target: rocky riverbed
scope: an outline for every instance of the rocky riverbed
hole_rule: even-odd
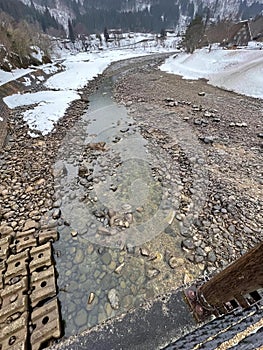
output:
[[[194,81],[184,80],[177,76],[167,74],[156,70],[149,72],[142,72],[124,77],[117,85],[115,95],[118,101],[125,104],[129,109],[130,115],[134,118],[141,129],[142,134],[149,140],[148,147],[158,153],[162,153],[162,161],[168,167],[175,162],[183,163],[183,170],[182,175],[185,188],[181,196],[184,202],[196,204],[195,194],[199,191],[203,200],[198,211],[198,217],[194,217],[192,228],[186,232],[187,239],[182,237],[182,243],[187,259],[195,263],[204,263],[205,270],[209,272],[215,269],[221,268],[230,263],[262,239],[262,190],[262,127],[263,105],[262,101],[222,90],[209,85],[203,80]],[[188,138],[181,140],[179,133],[184,134],[185,130],[189,132],[193,141],[198,140],[198,145],[192,154],[201,152],[204,157],[202,165],[204,171],[199,173],[203,178],[203,187],[192,189],[193,167],[197,161],[185,156],[190,147]],[[184,217],[188,215],[183,205],[179,210],[177,218],[180,222],[184,222]]]
[[[162,58],[156,57],[128,61],[114,64],[99,78],[82,91],[82,99],[73,103],[52,134],[32,139],[28,134],[28,128],[20,116],[24,108],[17,108],[10,116],[8,141],[0,156],[0,206],[1,232],[20,232],[27,225],[37,228],[56,227],[61,235],[54,247],[57,269],[59,273],[58,284],[66,335],[72,335],[140,304],[146,300],[176,288],[198,277],[213,273],[233,261],[263,238],[262,229],[262,131],[263,101],[224,91],[209,85],[203,80],[189,81],[161,72],[158,68]],[[98,134],[80,135],[81,144],[79,152],[66,152],[65,139],[69,149],[79,145],[72,138],[68,138],[75,126],[76,132],[91,125],[94,114],[89,115],[88,96],[100,86],[101,81],[113,78],[115,100],[126,107],[129,116],[114,120],[109,134],[102,129],[103,141]],[[72,216],[65,211],[65,197],[75,204],[89,208],[87,217],[81,212],[78,228],[72,221]],[[61,185],[65,179],[65,168],[56,168],[60,160],[77,169],[73,183],[66,189]],[[122,144],[129,150],[134,138],[142,137],[134,153],[124,160],[122,150]],[[139,234],[140,240],[133,244],[129,233]],[[136,193],[128,191],[130,184],[136,182]],[[102,200],[103,191],[112,195]],[[155,217],[159,218],[163,225],[156,225]],[[152,226],[142,227],[150,221]],[[145,183],[150,186],[145,193]],[[63,170],[58,177],[57,169]]]

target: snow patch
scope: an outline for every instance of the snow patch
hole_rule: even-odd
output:
[[[4,102],[8,105],[9,108],[15,108],[21,106],[37,104],[38,105],[24,112],[23,115],[24,120],[26,121],[31,129],[40,131],[44,136],[53,130],[54,125],[64,114],[69,105],[72,101],[81,98],[76,92],[72,91],[41,91],[36,93],[16,94],[12,95],[4,98]]]
[[[31,79],[28,77],[24,77],[24,80],[23,85],[26,86],[31,86]]]
[[[5,84],[11,81],[15,80],[28,74],[29,73],[33,72],[33,70],[31,69],[16,69],[11,72],[7,72],[0,70],[0,86]]]

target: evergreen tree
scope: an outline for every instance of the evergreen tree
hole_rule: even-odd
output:
[[[185,47],[187,53],[193,53],[196,48],[198,48],[201,42],[204,35],[204,27],[205,29],[201,16],[197,15],[192,21],[187,28],[183,42],[183,46]]]
[[[74,42],[75,44],[75,36],[71,21],[70,20],[69,18],[68,20],[68,24],[69,38],[73,44]]]
[[[160,38],[163,39],[166,37],[166,32],[164,28],[162,28],[160,32]]]
[[[109,34],[107,29],[105,26],[104,31],[104,37],[106,42],[108,42],[109,38]]]

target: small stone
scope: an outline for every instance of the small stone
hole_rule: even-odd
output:
[[[169,97],[165,98],[164,102],[165,101],[166,102],[174,102],[174,98]]]
[[[12,322],[19,318],[20,318],[21,315],[20,312],[18,312],[16,313],[11,316],[12,320]]]
[[[19,282],[21,279],[20,277],[13,277],[10,281],[9,283],[11,284],[15,284]]]
[[[104,227],[100,227],[99,229],[98,227],[98,234],[102,235],[106,235],[107,237],[107,235],[110,236],[111,235],[111,231],[110,231]]]
[[[216,260],[216,256],[214,252],[212,251],[210,251],[207,256],[207,260],[210,262],[214,263]]]
[[[187,239],[183,240],[181,244],[183,245],[181,246],[187,249],[191,250],[195,249],[195,245],[194,244],[191,240]]]
[[[124,204],[123,206],[122,204],[122,209],[127,213],[131,212],[132,210],[132,206],[129,204]]]
[[[88,304],[92,304],[95,298],[95,293],[91,292],[89,296],[88,303]]]
[[[183,283],[185,284],[189,284],[192,280],[191,276],[187,273],[185,273],[183,279]]]
[[[150,253],[148,249],[146,248],[140,248],[141,254],[143,256],[149,257]]]
[[[116,211],[112,210],[114,209],[110,209],[109,208],[108,213],[109,218],[111,218],[115,216],[116,216]]]
[[[125,264],[126,263],[122,263],[113,271],[117,274],[121,274],[123,268]]]
[[[61,206],[62,202],[61,200],[58,200],[53,203],[53,208],[59,208]]]
[[[72,237],[76,237],[78,234],[78,232],[76,231],[71,231],[71,235]]]
[[[175,101],[170,101],[172,102],[167,102],[167,104],[166,105],[170,107],[174,107],[178,105],[179,104]]]
[[[25,193],[28,193],[34,190],[35,189],[31,186],[28,186],[25,191]]]
[[[214,114],[208,111],[205,111],[204,115],[203,113],[204,117],[209,118],[214,117]]]
[[[125,133],[129,131],[129,130],[128,126],[127,128],[124,128],[120,129],[120,132]]]
[[[35,184],[38,186],[40,186],[45,183],[45,179],[41,178],[43,179],[39,179],[38,182],[37,180]]]
[[[108,293],[108,299],[112,308],[115,310],[119,309],[119,297],[117,292],[116,289],[111,289]]]
[[[127,286],[126,283],[123,281],[120,282],[120,286],[122,289],[126,289]]]
[[[177,258],[173,256],[169,259],[168,263],[171,268],[174,269],[177,267],[183,266],[185,263],[184,259],[180,258]]]
[[[79,327],[83,326],[87,324],[87,312],[83,309],[81,309],[77,314],[75,320],[76,325]]]
[[[106,252],[107,253],[103,254],[101,258],[103,263],[106,265],[109,265],[110,264],[112,259],[110,253]]]
[[[14,236],[15,234],[12,228],[12,227],[5,225],[1,225],[0,228],[0,233],[2,237],[7,236],[9,235]]]
[[[100,210],[96,210],[92,213],[98,218],[104,218],[105,216],[105,215],[104,211]]]
[[[125,217],[127,221],[130,225],[133,221],[133,215],[131,213],[127,213],[129,214],[125,214],[127,215]]]
[[[200,256],[205,257],[206,255],[205,251],[200,247],[197,247],[196,252],[196,254]]]
[[[235,233],[236,230],[235,226],[231,224],[228,228],[228,231],[231,233]]]
[[[106,303],[105,308],[105,310],[107,317],[111,317],[112,313],[112,308],[110,304],[111,303]]]
[[[82,250],[80,249],[78,249],[76,255],[74,259],[74,263],[77,264],[79,264],[83,262],[84,258],[84,254]]]
[[[60,218],[61,214],[61,210],[59,209],[55,209],[52,215],[53,219],[55,219],[55,220]]]
[[[198,263],[198,264],[203,262],[204,261],[204,257],[200,255],[195,255],[195,262]]]
[[[213,136],[207,136],[205,137],[200,137],[199,139],[205,143],[208,144],[212,144],[214,141],[215,140]]]
[[[154,268],[151,268],[147,270],[147,277],[151,279],[157,276],[160,272],[160,271]]]
[[[115,272],[116,266],[116,262],[115,261],[111,261],[111,262],[108,266],[110,270],[114,270]]]
[[[86,252],[87,250],[87,254],[91,255],[92,254],[94,250],[94,247],[91,243],[87,248]]]
[[[39,227],[39,223],[35,222],[37,221],[31,220],[27,220],[25,224],[23,229],[24,231],[28,231],[28,230],[36,228],[37,230]]]
[[[1,193],[1,194],[3,197],[8,195],[9,191],[6,189],[4,189]]]

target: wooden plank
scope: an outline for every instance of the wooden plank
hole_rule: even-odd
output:
[[[244,307],[248,306],[244,300],[243,296],[247,294],[260,289],[263,288],[263,242],[255,247],[214,277],[200,287],[198,291],[198,294],[201,301],[203,300],[211,306],[216,308],[220,308],[224,304],[234,299],[235,299]]]

